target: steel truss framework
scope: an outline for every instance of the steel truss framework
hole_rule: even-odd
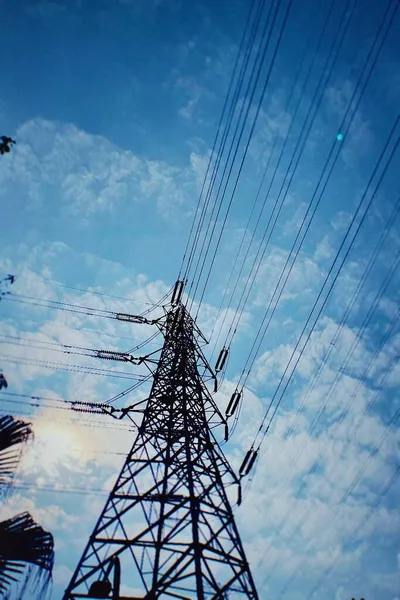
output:
[[[178,305],[167,314],[164,327],[165,340],[144,415],[135,441],[86,547],[64,596],[64,600],[83,598],[105,597],[123,600],[190,599],[208,600],[246,598],[259,599],[226,493],[227,486],[238,483],[213,434],[213,428],[224,420],[201,378],[198,369],[203,356],[195,334],[196,328],[184,305]]]

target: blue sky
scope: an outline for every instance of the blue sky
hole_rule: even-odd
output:
[[[2,210],[0,273],[15,273],[14,293],[115,311],[140,312],[161,298],[175,283],[247,14],[247,3],[241,0],[212,2],[196,0],[0,1],[3,50],[0,108],[0,132],[18,140],[13,152],[0,158],[0,199]],[[395,219],[343,327],[338,331],[343,314],[399,200],[399,153],[397,148],[339,278],[294,373],[262,450],[246,500],[235,512],[261,598],[306,599],[320,579],[318,598],[341,600],[362,595],[368,600],[395,600],[399,594],[400,539],[399,484],[397,479],[379,504],[382,493],[399,464],[398,393],[399,376],[398,273],[399,221]],[[346,18],[346,6],[355,4],[346,36],[328,80],[280,215],[262,261],[232,346],[226,378],[217,399],[224,408],[239,376],[303,218],[331,149],[340,153],[247,381],[240,421],[225,452],[237,469],[287,366],[293,366],[292,352],[396,119],[400,97],[399,59],[400,15],[396,14],[357,109],[350,109],[351,121],[342,122],[383,14],[396,3],[336,1],[306,89],[300,89],[328,9],[326,2],[294,0],[239,182],[198,319],[206,335],[211,335],[210,356],[224,315],[218,312],[234,259],[248,254],[217,348],[226,333],[293,152],[338,25]],[[25,454],[14,492],[0,517],[26,509],[56,536],[56,560],[52,598],[60,598],[132,440],[133,431],[98,417],[99,426],[44,402],[36,408],[1,394],[2,409],[31,416],[37,437]],[[104,401],[128,386],[132,381],[57,368],[42,361],[107,369],[112,367],[81,356],[73,357],[54,351],[56,343],[127,350],[150,335],[149,328],[4,300],[0,303],[1,366],[13,392],[44,397]],[[271,183],[268,199],[257,230],[255,216],[244,230],[271,150],[275,149],[255,215]],[[29,341],[24,347],[11,342],[11,336]],[[275,179],[270,178],[283,148]],[[115,298],[71,288],[90,289]],[[255,116],[257,95],[249,113]],[[232,192],[236,163],[227,196]],[[219,232],[224,211],[215,226]],[[372,305],[371,318],[362,326]]]

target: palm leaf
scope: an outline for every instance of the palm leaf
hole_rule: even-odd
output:
[[[0,597],[4,597],[12,584],[18,581],[24,580],[23,586],[27,586],[28,580],[33,582],[35,586],[40,588],[40,597],[44,596],[44,592],[51,580],[51,574],[54,563],[54,543],[53,536],[47,532],[34,521],[30,514],[26,512],[0,523]]]
[[[17,420],[11,416],[7,415],[0,417],[0,491],[6,492],[11,484],[15,472],[20,460],[22,452],[22,445],[33,436],[31,425],[20,420]]]
[[[18,420],[11,416],[8,415],[0,417],[0,451],[10,447],[27,441],[33,434],[31,427],[31,424]]]

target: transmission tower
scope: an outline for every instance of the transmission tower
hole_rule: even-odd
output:
[[[151,389],[135,441],[84,551],[70,583],[65,591],[64,600],[83,598],[112,598],[116,600],[196,599],[203,600],[233,600],[241,598],[259,599],[227,496],[227,488],[240,483],[224,456],[214,435],[213,428],[226,422],[204,383],[209,368],[200,347],[201,333],[183,305],[178,303],[170,309],[158,325],[165,337]]]

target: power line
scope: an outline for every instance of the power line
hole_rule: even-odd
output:
[[[312,474],[323,457],[323,453],[328,443],[334,440],[334,437],[351,403],[355,401],[362,388],[366,373],[368,373],[377,360],[382,349],[385,345],[393,332],[393,325],[398,323],[398,314],[397,317],[392,325],[385,334],[379,347],[369,362],[362,376],[359,381],[358,387],[349,399],[347,405],[339,417],[330,429],[329,434],[322,449],[321,449],[308,472],[308,474]],[[377,389],[367,404],[360,418],[359,423],[355,424],[342,451],[344,453],[348,445],[353,441],[362,419],[372,407],[382,393],[383,387],[386,381],[395,370],[399,361],[397,357],[391,361],[378,384]],[[301,457],[308,442],[305,440],[302,445],[296,453],[294,459],[289,466],[288,472],[270,501],[272,502],[276,496],[286,483],[288,483],[293,472]],[[332,394],[335,383],[334,381],[328,393],[325,397],[322,405],[307,431],[309,437],[314,432],[316,425],[323,415],[326,406]],[[291,511],[289,509],[274,529],[276,533],[280,531],[283,525],[291,515]],[[397,411],[387,427],[385,429],[385,433],[378,447],[380,448],[389,431],[389,426],[397,421],[400,413]],[[305,487],[307,474],[302,479],[295,493],[296,498],[301,495]],[[356,475],[346,494],[346,496],[359,480],[359,475]],[[263,581],[264,585],[270,577],[273,570],[272,568],[269,575]],[[373,456],[375,449],[370,451],[370,456]],[[334,472],[330,470],[330,478]],[[306,512],[302,517],[306,516]]]
[[[386,9],[383,19],[377,32],[365,62],[360,76],[348,105],[340,127],[340,131],[344,130],[347,118],[355,99],[355,105],[351,112],[355,115],[362,96],[368,83],[378,57],[393,21],[398,7],[394,5],[394,9],[390,15],[390,1]],[[242,304],[237,321],[234,333],[236,333],[238,324],[241,318],[252,287],[255,281],[256,276],[261,265],[263,256],[271,236],[271,231],[263,252],[258,262],[257,269],[253,276],[251,285],[247,292],[245,303]],[[315,214],[316,209],[321,199],[338,156],[339,150],[333,160],[327,179],[324,184],[322,191],[312,214],[310,223],[307,225],[306,233]],[[347,21],[343,30],[339,44],[341,46],[355,6],[354,3],[347,15]],[[334,149],[338,147],[336,142],[334,143],[314,193],[313,198],[317,191]],[[288,191],[301,155],[301,152],[298,156],[294,170],[291,175],[290,180],[285,193],[284,199]],[[304,224],[311,206],[311,203],[304,217],[299,230],[299,234]],[[384,29],[385,21],[389,14],[388,23],[379,44],[379,38],[382,31]],[[357,100],[356,97],[359,85],[362,84],[362,89]],[[332,72],[334,62],[332,64],[328,76],[327,82]],[[275,219],[273,227],[274,229],[281,207]],[[374,58],[371,59],[377,45],[378,47]],[[337,58],[339,52],[335,52],[334,63]],[[238,311],[244,295],[243,292],[238,308]],[[293,252],[297,239],[297,236],[291,251]],[[323,96],[320,96],[317,107],[318,107]],[[299,247],[301,247],[305,237],[304,235]],[[284,268],[285,268],[290,257],[290,252],[287,261]],[[283,188],[282,186],[278,196],[279,197]],[[269,304],[271,305],[273,299],[273,295]],[[315,110],[313,120],[314,120],[316,112]],[[347,128],[351,125],[351,119],[350,122]],[[288,173],[291,165],[291,163],[288,168]],[[249,278],[252,275],[250,270]],[[312,126],[310,123],[309,131]],[[230,343],[232,343],[233,335]],[[362,81],[365,75],[364,82]],[[345,12],[348,11],[346,7]],[[296,156],[294,152],[293,157]],[[275,287],[275,294],[277,289]],[[304,139],[303,148],[305,142]],[[280,281],[279,279],[278,286]]]
[[[138,300],[135,298],[129,298],[110,294],[89,288],[83,288],[70,285],[50,279],[43,278],[42,281],[47,284],[57,287],[60,287],[73,290],[82,292],[86,294],[91,294],[103,297],[115,299],[132,303],[146,305],[154,308],[155,304],[154,303]],[[169,295],[170,291],[164,296],[164,299]]]
[[[204,190],[216,148],[219,135],[225,116],[229,100],[245,43],[245,40],[249,30],[253,9],[256,4],[255,0],[252,0],[248,12],[246,24],[239,47],[225,100],[213,144],[198,200],[185,249],[178,277],[179,280],[183,270],[191,241]],[[215,180],[215,175],[218,168],[218,160],[222,155],[232,119],[234,110],[239,92],[243,81],[244,68],[247,63],[251,48],[254,43],[254,36],[257,28],[257,24],[264,4],[264,0],[258,4],[258,10],[251,29],[249,42],[246,48],[245,55],[234,94],[229,111],[226,125],[223,133],[223,137],[218,150],[217,159],[214,165],[211,181]],[[186,280],[196,248],[199,234],[207,207],[207,197],[202,207],[194,239],[183,278]],[[207,195],[209,198],[210,183]]]
[[[246,107],[247,109],[244,118],[242,128],[242,132],[247,119],[249,105],[246,100],[251,90],[252,82],[257,70],[257,64],[260,59],[263,45],[268,36],[267,34],[275,2],[271,2],[256,54],[253,65],[241,105],[236,125],[225,162],[220,182],[210,215],[195,269],[189,291],[189,296],[195,281],[196,276],[204,249],[210,226],[212,222],[223,180],[228,167],[230,158],[239,131],[240,123]],[[233,121],[234,112],[239,96],[240,91],[245,79],[245,73],[249,64],[250,57],[250,53],[255,41],[258,27],[261,23],[261,16],[264,2],[259,4],[259,11],[255,18],[248,46],[234,97],[232,101],[230,113],[225,128],[225,138],[223,139],[208,190],[202,213],[203,220],[199,224],[200,228],[203,226],[206,215],[209,202],[212,194],[222,158],[230,128]],[[239,146],[240,138],[236,146],[235,157]],[[255,84],[253,84],[253,91],[255,91]],[[196,249],[194,246],[193,255]],[[197,246],[199,236],[196,242]]]
[[[110,377],[133,380],[144,381],[145,376],[137,376],[127,372],[116,371],[81,365],[73,365],[66,363],[47,361],[24,357],[5,355],[1,355],[0,360],[13,364],[23,364],[28,366],[32,366],[34,365],[53,370],[62,370],[74,372],[78,372],[97,375],[98,376]]]
[[[329,440],[332,440],[334,435],[347,414],[351,405],[355,402],[363,387],[369,374],[376,363],[389,340],[391,339],[399,322],[400,310],[399,309],[387,327],[381,340],[365,367],[356,388],[351,394],[345,406],[331,430]],[[309,436],[314,432],[319,421],[325,413],[328,404],[339,382],[343,377],[343,365],[347,364],[353,355],[362,339],[362,334],[351,346],[346,354],[342,364],[335,376],[317,412],[308,429]],[[362,413],[361,418],[365,416],[375,403],[379,397],[387,379],[398,364],[396,358],[384,373],[377,385],[377,389],[366,405]],[[282,485],[289,480],[305,449],[307,442],[305,440],[290,465]],[[293,421],[285,436],[286,440],[294,431]],[[357,425],[354,425],[351,435],[355,434],[357,430]],[[297,411],[295,419],[300,412]],[[369,315],[365,317],[368,319]]]
[[[13,408],[12,410],[12,414],[26,417],[30,419],[38,418],[42,421],[57,422],[65,424],[66,422],[71,423],[75,423],[80,426],[92,428],[96,428],[117,431],[135,432],[136,430],[131,427],[125,426],[118,426],[108,425],[107,423],[90,420],[90,422],[86,421],[81,418],[77,418],[69,417],[69,418],[58,416],[58,417],[42,415],[42,414],[39,415],[28,411],[28,409],[20,410]],[[0,409],[0,414],[10,414],[10,411],[5,409]],[[31,404],[29,405],[33,407],[35,407]]]
[[[385,497],[395,482],[400,473],[400,465],[393,472],[393,473],[387,482],[384,488],[374,504],[372,505],[353,530],[347,541],[347,543],[343,548],[349,548],[352,544],[361,530],[366,525],[373,514],[379,507]],[[306,599],[307,600],[311,600],[323,583],[336,567],[340,559],[340,554],[335,557],[335,558],[330,565],[324,572],[312,588]]]
[[[307,391],[304,395],[285,437],[288,438],[295,429],[298,420],[307,401],[314,389],[318,381],[339,338],[345,324],[360,295],[388,237],[397,218],[400,211],[400,199],[394,207],[388,219],[377,243],[361,276],[349,302],[342,316],[339,324],[330,342],[328,350],[324,355],[308,387]],[[381,299],[392,279],[398,266],[399,260],[399,254],[396,255],[362,323],[357,337],[348,352],[342,366],[338,371],[329,392],[325,397],[324,403],[319,412],[322,414],[325,406],[333,392],[335,385],[355,350],[380,303]],[[391,336],[399,315],[395,315],[390,326],[381,343],[375,352],[379,353],[386,341]],[[230,436],[232,436],[236,428],[239,418],[240,409],[243,401],[243,395],[242,395],[239,408],[236,412],[235,417],[234,424],[230,431]],[[365,373],[360,381],[360,386],[366,376]],[[301,455],[301,450],[297,457],[296,464]],[[351,398],[354,399],[354,393]]]
[[[337,385],[341,378],[345,369],[349,364],[351,359],[362,339],[379,305],[380,301],[392,278],[399,264],[399,253],[398,253],[392,266],[382,285],[368,311],[363,321],[356,337],[350,347],[341,366],[336,374],[334,379],[321,407],[319,412],[322,414],[324,408],[335,390]],[[316,385],[323,371],[329,357],[332,349],[338,339],[345,321],[343,321],[336,331],[327,354],[321,363],[307,390],[297,411],[294,419],[285,437],[289,437],[296,427],[297,421],[307,401],[314,390]],[[393,334],[399,318],[399,310],[397,310],[385,332],[381,342],[376,349],[371,360],[367,364],[359,383],[360,387],[365,381],[374,357],[376,357]],[[353,393],[350,398],[353,399]]]
[[[388,435],[392,430],[392,425],[394,425],[400,416],[400,408],[391,420],[389,424],[385,429],[377,445],[369,451],[366,459],[334,509],[332,517],[323,524],[319,532],[319,536],[332,527],[344,503],[360,482],[371,461],[379,452]],[[303,558],[303,561],[288,580],[277,597],[277,599],[284,596],[292,584],[296,576],[307,560]],[[383,494],[378,496],[378,501],[375,505],[373,510],[376,510],[397,476],[397,469],[389,480],[390,483],[389,487],[385,486]],[[366,516],[371,514],[371,506],[366,514],[348,538],[353,539],[356,531],[358,533],[367,522]],[[312,593],[306,598],[311,598],[314,594],[318,587],[331,571],[332,565],[324,573],[312,589]],[[301,519],[295,530],[299,530],[305,521]],[[311,545],[311,541],[306,545],[305,550],[309,550]],[[338,561],[335,561],[331,564],[336,565]]]
[[[322,98],[322,92],[318,95],[330,60],[333,59],[327,75],[325,79],[325,87],[331,75],[333,68],[338,56],[338,52],[343,42],[354,8],[354,3],[350,11],[347,10],[351,0],[348,1],[343,13],[343,18],[340,22],[340,26],[337,31],[330,51],[324,66],[318,83],[308,112],[293,153],[292,158],[289,164],[266,228],[247,280],[242,293],[237,310],[240,316],[236,319],[235,332],[236,332],[251,290],[273,231],[287,195],[303,151],[308,136]],[[260,252],[279,201],[281,197],[284,186],[289,173],[291,173],[287,187],[275,217],[274,222],[262,254]],[[295,167],[291,170],[292,163],[301,144],[302,143],[301,149],[297,156]],[[306,136],[302,139],[303,133],[308,129]],[[267,200],[271,185],[265,197]],[[248,287],[251,277],[252,281],[250,288]],[[242,301],[246,293],[246,298],[244,304]],[[278,164],[275,169],[274,178],[277,171]],[[328,11],[328,20],[330,15],[330,11]],[[314,104],[317,98],[317,105]],[[314,107],[314,113],[311,112]],[[257,267],[256,271],[254,272],[255,267]],[[310,121],[310,114],[312,117]]]
[[[141,343],[141,341],[130,336],[122,336],[117,334],[104,331],[93,330],[93,329],[82,327],[74,327],[60,323],[56,321],[48,322],[50,321],[43,321],[32,319],[28,319],[28,325],[32,323],[47,326],[50,324],[52,328],[60,328],[75,331],[92,333],[99,336],[105,336],[114,338],[119,339],[129,340],[131,342],[137,342]],[[40,333],[46,336],[46,333],[40,330],[36,333]],[[152,344],[155,342],[147,342]]]
[[[329,280],[341,252],[353,228],[359,213],[363,207],[364,201],[382,160],[389,146],[393,134],[396,130],[400,117],[398,117],[395,122],[366,187],[340,246],[322,285],[300,335],[295,345],[290,358],[262,421],[259,430],[260,433],[264,427],[269,412],[281,386],[302,339],[306,331],[308,325],[321,297],[325,287]],[[307,336],[299,352],[293,368],[284,386],[281,394],[268,425],[262,437],[264,437],[269,428],[291,379],[303,353],[317,322],[339,276],[356,238],[359,233],[374,199],[378,189],[400,141],[398,137],[396,143],[391,152],[373,193],[362,214],[356,229],[351,238],[348,246],[326,294],[323,300]],[[250,372],[251,366],[247,375],[247,377]]]
[[[223,135],[218,152],[202,209],[201,216],[198,226],[195,239],[192,247],[190,260],[184,277],[187,278],[194,259],[197,247],[206,216],[208,207],[221,165],[223,155],[238,102],[240,93],[245,80],[246,71],[248,67],[252,50],[254,46],[258,29],[261,24],[261,19],[265,4],[265,0],[258,3],[257,12],[254,19],[238,80],[231,104]],[[232,138],[223,170],[221,181],[225,175],[235,140],[237,136],[240,121],[242,118],[246,103],[245,100],[249,93],[251,82],[255,72],[255,66],[260,55],[262,45],[272,13],[275,0],[270,5],[267,15],[261,41],[257,50],[253,68],[246,88],[239,112],[237,123]],[[207,228],[204,234],[203,241],[195,269],[196,275],[198,269],[199,261],[203,252],[204,246],[217,203],[217,198],[219,194],[221,183],[220,183],[217,194],[212,207],[208,222]],[[189,296],[194,284],[195,274],[193,275],[189,291]]]
[[[49,299],[37,298],[33,296],[28,296],[11,292],[9,292],[1,298],[1,299],[39,307],[64,311],[98,317],[113,319],[117,318],[116,315],[121,313],[113,311],[64,302]],[[157,307],[155,304],[151,309],[147,309],[137,317],[142,318],[147,314]],[[168,292],[162,300],[163,300],[168,296],[169,292]]]
[[[255,114],[247,140],[233,188],[224,217],[211,260],[207,273],[201,294],[196,315],[197,317],[208,284],[217,253],[227,221],[228,215],[232,205],[249,147],[255,128],[258,117],[269,82],[271,74],[280,46],[289,16],[293,0],[289,0],[283,18],[279,31],[277,41],[273,53],[259,101],[257,105]],[[193,299],[195,298],[198,286],[208,253],[207,249],[203,262],[202,268],[193,295]],[[223,196],[225,194],[232,168],[231,167],[225,186]],[[214,222],[213,231],[215,229],[219,214],[219,210]],[[269,44],[269,42],[264,50],[263,61]],[[248,108],[250,108],[253,97],[251,96],[249,101]],[[274,25],[277,11],[274,16],[273,26]],[[260,67],[260,74],[262,64]]]
[[[275,136],[272,148],[269,154],[267,163],[265,167],[245,229],[242,237],[240,243],[220,305],[210,338],[212,337],[214,331],[220,315],[233,275],[238,260],[257,204],[262,190],[279,137],[279,131]],[[252,245],[257,230],[269,196],[269,192],[264,196],[264,200],[259,211],[257,220],[254,226],[250,240],[233,288],[230,294],[228,304],[224,311],[224,315],[220,329],[215,341],[212,354],[214,354],[220,335],[225,323],[226,317],[230,308]],[[275,175],[287,143],[290,136],[297,113],[316,58],[318,54],[319,47],[324,35],[325,31],[335,0],[332,0],[318,42],[307,76],[303,84],[295,110],[275,169]],[[296,89],[309,47],[315,36],[315,31],[312,29],[304,49],[301,60],[291,87],[291,91],[284,110],[287,111],[295,94]],[[228,339],[234,322],[233,318],[224,342],[222,346],[228,346]]]
[[[37,395],[26,394],[8,391],[6,392],[1,391],[0,394],[6,399],[8,398],[6,397],[21,398],[27,399],[35,402],[33,403],[29,403],[33,406],[41,406],[35,403],[37,401],[45,401],[52,402],[61,403],[65,405],[70,405],[78,401],[74,400],[68,400],[62,399],[58,397],[52,397]],[[105,404],[111,403],[120,398],[128,394],[138,387],[142,382],[138,382],[138,383],[131,386],[118,394],[113,396],[107,400],[101,403]],[[152,375],[147,375],[143,380],[143,382],[151,379]],[[65,408],[70,411],[70,406]]]
[[[36,348],[49,351],[93,357],[93,354],[99,350],[94,348],[72,345],[63,343],[24,337],[5,334],[0,334],[0,340],[4,341],[6,344],[15,345],[23,347]],[[157,332],[137,345],[127,350],[126,353],[130,353],[143,347],[152,342],[160,334],[159,330]]]
[[[268,308],[262,321],[247,360],[249,361],[252,353],[256,346],[258,336],[261,335],[262,327],[277,292],[285,270],[290,261],[304,226],[305,230],[299,244],[293,261],[278,297],[278,301],[282,294],[290,274],[311,224],[313,220],[317,209],[320,203],[339,154],[340,148],[335,140],[331,148],[309,204],[300,226],[292,247],[288,255],[277,284],[270,300]],[[361,98],[370,77],[388,30],[393,20],[394,14],[392,16],[381,44],[374,61],[369,62],[371,54],[379,37],[380,32],[386,16],[386,14],[377,33],[362,71],[346,109],[340,128],[341,131],[347,130],[350,126],[352,119],[356,113]],[[291,174],[285,193],[278,211],[275,217],[274,222],[261,256],[257,257],[253,265],[253,270],[258,258],[257,268],[254,272],[250,271],[249,278],[252,276],[252,282],[247,291],[245,302],[242,302],[243,294],[239,302],[238,311],[240,309],[239,316],[236,321],[234,336],[236,332],[252,287],[253,286],[264,256],[267,247],[287,194],[289,190],[309,133],[318,108],[322,98],[322,94],[320,94],[314,114],[310,123],[309,123],[307,135],[303,140],[301,150],[297,157],[295,167]],[[349,11],[345,10],[347,20],[344,20],[344,26],[339,37],[339,29],[335,37],[334,45],[338,41],[338,48],[340,48],[345,37],[355,7],[354,3]],[[354,99],[355,100],[359,85],[361,83],[367,67],[371,67],[363,84],[363,88],[359,95],[354,108],[351,110]],[[325,175],[325,181],[307,224],[307,220],[308,216]],[[333,62],[330,67],[325,83],[326,85],[331,75],[335,61],[338,56],[338,50],[333,56]],[[264,330],[264,335],[260,341],[262,342],[278,303],[276,302],[267,326]],[[290,172],[291,165],[296,153],[300,139],[299,139],[288,167],[287,174]],[[282,192],[286,178],[286,174],[278,195],[278,200]],[[348,124],[346,125],[347,118],[350,112],[352,115]],[[254,355],[258,353],[261,344],[259,343]],[[246,363],[241,378],[243,376],[247,366]],[[312,114],[309,109],[307,117]],[[329,163],[333,156],[330,168]],[[270,220],[265,231],[267,232]],[[329,167],[328,174],[326,177],[326,172]],[[330,53],[329,58],[333,50],[333,46]],[[230,343],[232,343],[233,338],[232,336]]]
[[[114,319],[116,312],[102,309],[98,309],[75,304],[52,300],[37,298],[31,296],[27,296],[10,292],[9,294],[2,297],[2,300],[7,300],[20,303],[44,308],[53,309],[75,313],[82,314],[89,316],[95,316]]]
[[[13,484],[13,490],[24,491],[33,490],[40,493],[44,492],[46,493],[63,494],[97,496],[108,496],[108,491],[102,488],[86,487],[80,487],[76,486],[72,487],[64,487],[62,488],[54,486],[46,485],[41,485],[39,486],[35,483],[28,483],[21,481],[21,482]]]
[[[316,203],[293,260],[278,298],[279,299],[295,262],[317,209],[326,187],[339,153],[339,149],[335,154],[334,149],[339,147],[334,143],[332,146],[314,192],[310,203],[304,216],[294,242],[288,256],[280,277],[276,286],[267,310],[263,319],[242,373],[244,374],[247,364],[254,349],[270,307],[274,296],[279,286],[285,270],[295,249],[296,244],[306,220],[326,169],[332,156],[334,157],[327,176],[324,183],[320,196]],[[389,14],[390,2],[389,2],[384,16],[369,52],[367,59],[364,64],[362,72],[347,107],[340,130],[344,130],[346,121],[356,94],[359,85],[368,66],[369,69],[353,111],[352,110],[353,118],[357,109],[363,93],[369,80],[397,10],[397,4],[391,15],[376,54],[373,60],[369,62],[387,16]],[[267,329],[265,328],[256,352],[257,353]],[[348,128],[351,122],[352,116],[347,127]],[[397,126],[398,118],[394,126]],[[272,315],[268,321],[271,322]]]

